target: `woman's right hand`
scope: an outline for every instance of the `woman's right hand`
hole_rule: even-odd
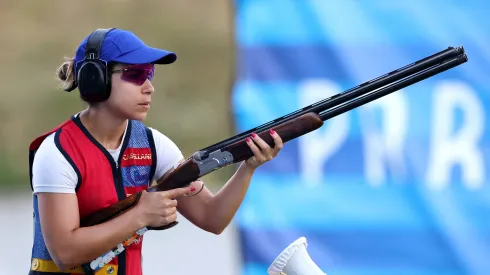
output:
[[[195,188],[191,186],[180,188],[167,191],[155,192],[151,192],[143,191],[137,206],[138,207],[143,220],[144,226],[159,227],[169,224],[175,221],[177,217],[177,202],[176,198],[183,195],[191,193]]]

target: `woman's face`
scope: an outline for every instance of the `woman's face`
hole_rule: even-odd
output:
[[[153,76],[154,69],[154,65],[148,64],[142,65],[117,65],[112,70],[112,87],[111,94],[106,103],[110,109],[118,115],[124,118],[134,120],[144,120],[150,108],[151,96],[154,91],[154,88],[150,81]]]

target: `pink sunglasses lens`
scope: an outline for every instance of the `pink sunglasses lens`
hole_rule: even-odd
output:
[[[142,85],[148,78],[151,81],[154,75],[154,66],[150,65],[136,65],[134,66],[129,67],[124,71],[123,72],[121,78],[122,79],[126,81],[134,83],[138,85]]]

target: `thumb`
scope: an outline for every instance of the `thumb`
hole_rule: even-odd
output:
[[[166,191],[165,192],[167,197],[171,198],[175,198],[185,194],[187,194],[191,192],[191,186],[187,186],[187,187],[178,188]]]

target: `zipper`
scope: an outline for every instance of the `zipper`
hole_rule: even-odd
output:
[[[118,161],[113,161],[115,169],[113,171],[113,175],[115,183],[116,192],[118,193],[119,200],[121,200],[125,198],[126,197],[123,183],[119,160],[120,162],[121,158],[120,156]],[[118,256],[118,274],[116,275],[126,275],[126,250],[125,250],[120,254]],[[124,149],[124,145],[121,149],[120,155],[122,155]]]
[[[115,183],[116,191],[118,195],[119,200],[123,200],[127,197],[125,191],[122,177],[122,173],[120,165],[125,150],[126,150],[131,134],[131,122],[128,122],[127,132],[126,133],[126,137],[122,140],[122,144],[120,152],[117,161],[114,160],[111,155],[111,160],[113,161],[115,169],[114,168],[113,174]],[[126,256],[127,254],[125,249],[121,254],[118,255],[118,275],[126,275]]]

